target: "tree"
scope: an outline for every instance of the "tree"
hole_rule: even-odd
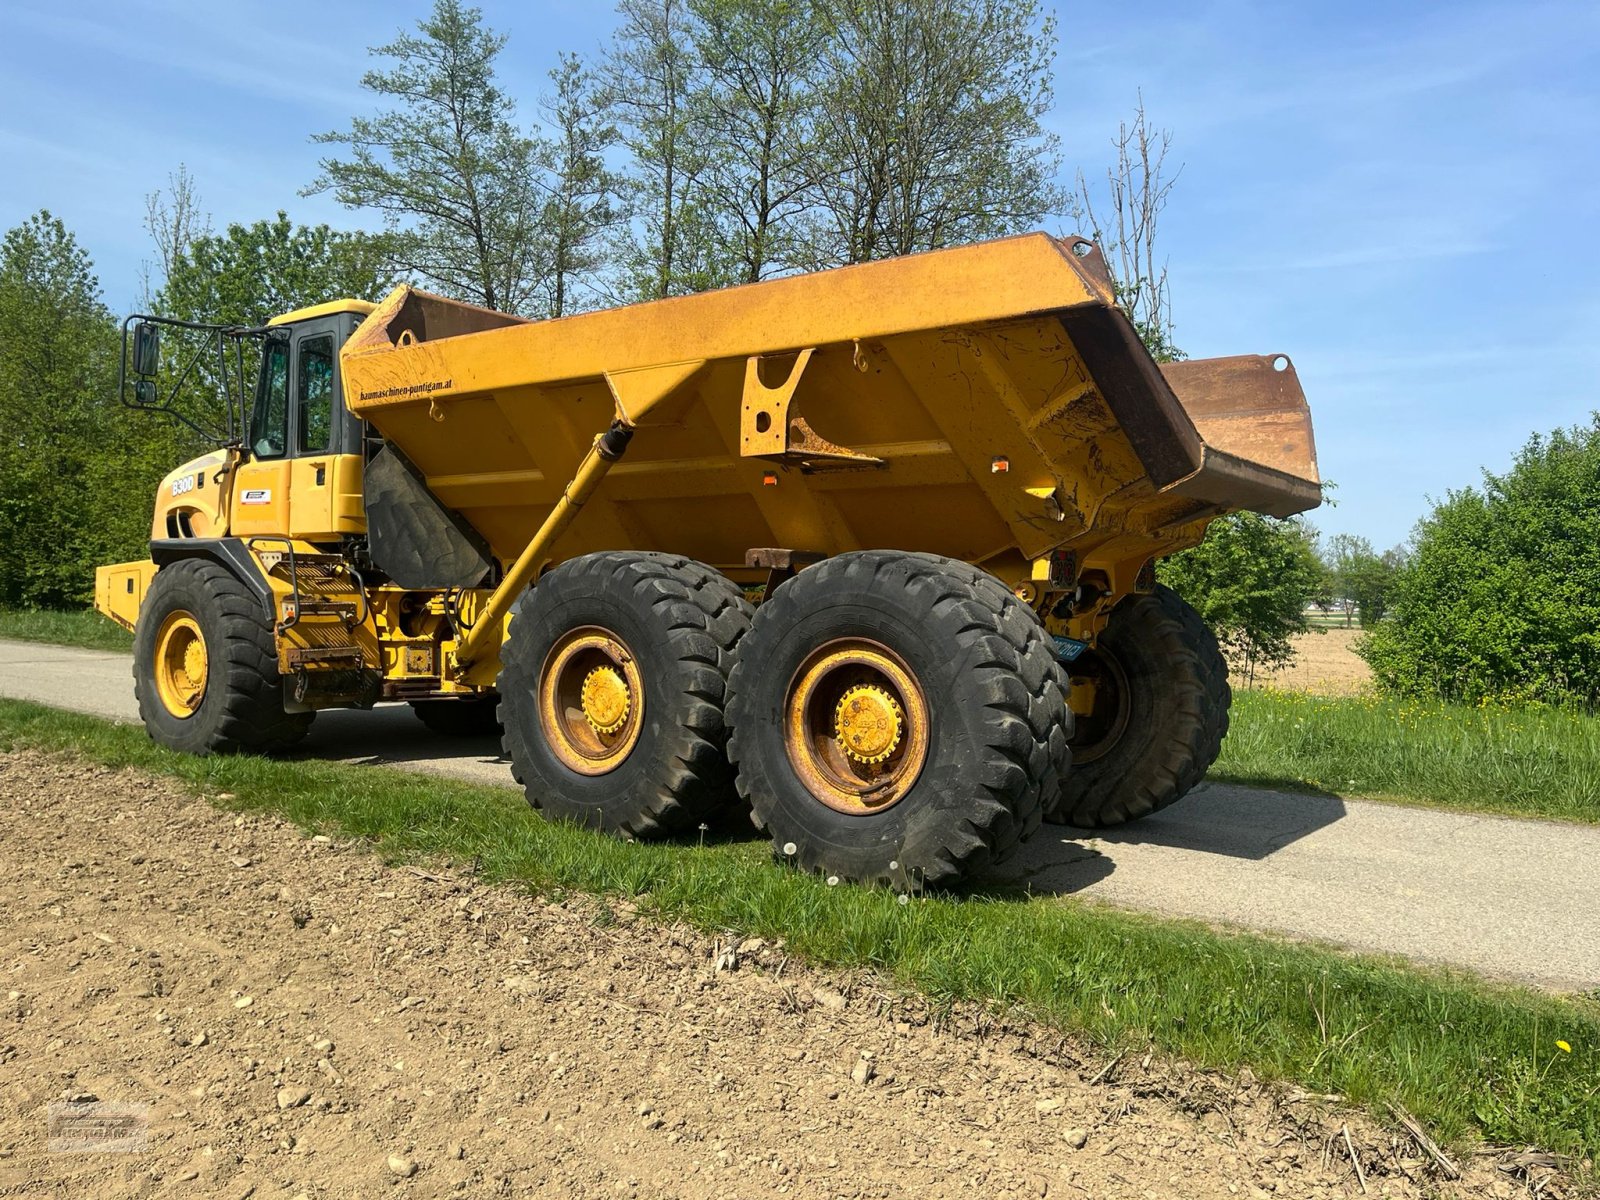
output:
[[[538,226],[541,211],[536,142],[517,128],[513,103],[495,84],[494,62],[507,40],[483,25],[481,12],[452,0],[435,0],[432,15],[418,24],[418,35],[404,33],[370,53],[393,62],[391,69],[367,71],[361,85],[387,104],[374,118],[355,117],[348,131],[314,135],[319,144],[346,147],[349,156],[320,159],[321,174],[304,194],[330,191],[344,205],[381,211],[389,228],[392,264],[452,296],[506,312],[530,312],[547,266]]]
[[[1293,637],[1308,630],[1305,610],[1317,589],[1322,570],[1314,545],[1314,535],[1300,519],[1280,520],[1242,511],[1213,522],[1202,544],[1172,556],[1158,565],[1158,578],[1189,602],[1211,627],[1234,664],[1252,682],[1258,669],[1272,669],[1293,661]]]
[[[272,220],[229,224],[223,234],[206,234],[192,240],[175,258],[157,298],[161,314],[194,321],[256,325],[290,310],[339,298],[377,299],[393,285],[387,264],[390,251],[386,237],[334,230],[324,224],[309,226],[293,224],[282,210]]]
[[[104,304],[89,256],[59,220],[43,210],[8,232],[0,244],[0,527],[0,606],[58,607],[85,601],[92,591],[92,565],[108,558],[125,558],[148,533],[148,510],[127,503],[130,495],[150,493],[155,484],[126,451],[114,424],[117,341],[116,324]]]
[[[1172,143],[1171,130],[1151,128],[1140,94],[1132,123],[1122,122],[1114,139],[1115,162],[1106,172],[1103,197],[1098,201],[1085,173],[1079,169],[1072,205],[1074,220],[1085,223],[1089,237],[1099,245],[1108,263],[1117,297],[1155,358],[1164,363],[1186,357],[1172,342],[1173,329],[1167,263],[1157,252],[1159,219],[1182,167],[1169,178],[1164,169]]]
[[[617,139],[617,131],[608,118],[593,75],[576,55],[564,54],[549,75],[556,90],[540,105],[555,134],[547,149],[547,162],[553,177],[543,214],[543,232],[549,243],[549,272],[545,290],[547,315],[558,318],[574,307],[575,289],[595,276],[603,264],[602,237],[621,220],[615,200],[622,181],[607,167],[604,155]]]
[[[1600,413],[1590,423],[1531,438],[1505,474],[1484,473],[1482,487],[1451,491],[1415,529],[1410,560],[1398,575],[1390,618],[1372,630],[1359,649],[1373,668],[1380,688],[1392,694],[1471,702],[1529,700],[1600,707],[1600,494]]]
[[[628,299],[651,299],[700,291],[730,282],[730,266],[716,255],[713,223],[702,178],[707,162],[707,148],[696,126],[692,97],[701,86],[702,70],[695,52],[694,17],[685,0],[621,0],[617,10],[623,19],[605,59],[603,73],[607,98],[617,119],[620,141],[630,155],[625,186],[634,222],[619,246],[621,292]]]
[[[1338,597],[1345,602],[1346,625],[1352,609],[1358,616],[1362,628],[1372,628],[1385,617],[1403,558],[1403,550],[1395,549],[1379,556],[1366,538],[1347,534],[1334,535],[1329,544],[1328,565]]]
[[[280,210],[272,220],[230,224],[221,234],[206,234],[192,240],[175,258],[153,305],[158,313],[177,319],[216,324],[260,325],[285,312],[339,298],[377,299],[393,285],[387,267],[389,255],[384,236],[335,231],[325,225],[297,226]],[[162,334],[169,366],[202,349],[194,374],[178,391],[170,374],[162,381],[162,397],[190,421],[208,431],[223,429],[227,386],[205,334],[184,335],[169,329]],[[173,430],[160,450],[168,468],[205,446],[192,436]],[[252,386],[256,362],[254,344],[245,343],[243,361],[245,390]]]
[[[169,276],[175,261],[196,238],[211,233],[210,216],[202,212],[195,181],[184,164],[168,175],[168,190],[159,190],[146,195],[144,227],[154,245],[156,258],[153,264],[147,259],[141,266],[141,291],[145,307],[152,307],[158,290]],[[152,267],[159,269],[161,282],[152,286]]]
[[[722,259],[736,264],[740,282],[755,282],[804,262],[807,231],[801,226],[823,177],[814,142],[818,77],[829,32],[819,0],[687,0],[695,20],[691,32],[702,81],[690,99],[707,152],[703,182]]]
[[[1051,78],[1056,24],[1036,0],[828,0],[833,32],[825,58],[818,126],[818,152],[827,173],[817,195],[828,229],[812,253],[813,267],[858,262],[958,244],[1018,231],[1064,210],[1068,199],[1054,181],[1059,167],[1058,142],[1040,123],[1052,102]]]

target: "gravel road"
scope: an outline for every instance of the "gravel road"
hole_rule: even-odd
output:
[[[1125,907],[1265,930],[1570,990],[1600,988],[1600,828],[1480,816],[1212,784],[1155,817],[1100,835],[1047,825],[1004,870],[1025,880],[1040,897],[1070,893]],[[305,746],[308,753],[357,762],[390,764],[512,786],[508,769],[493,742],[450,740],[428,733],[404,706],[321,714]],[[126,721],[136,721],[128,655],[0,640],[0,694]]]

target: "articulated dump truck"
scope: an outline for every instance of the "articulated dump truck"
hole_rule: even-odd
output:
[[[1202,778],[1225,736],[1231,695],[1217,642],[1190,606],[1155,581],[1155,560],[1200,541],[1210,520],[1236,509],[1285,516],[1317,506],[1320,493],[1308,408],[1287,357],[1247,356],[1157,365],[1141,343],[1091,242],[1032,235],[535,323],[402,287],[378,305],[342,300],[285,315],[259,331],[261,366],[253,400],[230,444],[168,475],[157,496],[149,560],[100,568],[96,607],[135,633],[135,686],[144,722],[156,742],[196,753],[281,750],[305,735],[317,709],[405,702],[436,732],[500,735],[515,778],[542,813],[637,839],[691,830],[729,805],[746,806],[782,860],[836,877],[908,888],[951,882],[1006,857],[1046,819],[1088,827],[1124,822],[1176,802]],[[140,403],[152,405],[159,343],[155,319],[131,318]]]

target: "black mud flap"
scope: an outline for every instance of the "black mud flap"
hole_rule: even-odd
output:
[[[397,584],[406,589],[472,588],[484,585],[495,565],[492,555],[481,537],[455,512],[445,507],[429,490],[422,475],[408,459],[392,446],[386,446],[366,465],[364,486],[369,552],[374,564]]]

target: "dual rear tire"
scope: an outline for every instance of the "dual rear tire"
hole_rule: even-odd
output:
[[[738,588],[712,568],[674,556],[631,552],[590,555],[567,562],[543,578],[513,609],[501,681],[504,748],[531,803],[545,813],[633,838],[691,829],[742,799],[781,855],[806,869],[905,888],[948,882],[1010,856],[1060,790],[1070,756],[1066,680],[1037,618],[996,579],[964,563],[929,555],[869,551],[838,556],[796,575],[753,614]]]

